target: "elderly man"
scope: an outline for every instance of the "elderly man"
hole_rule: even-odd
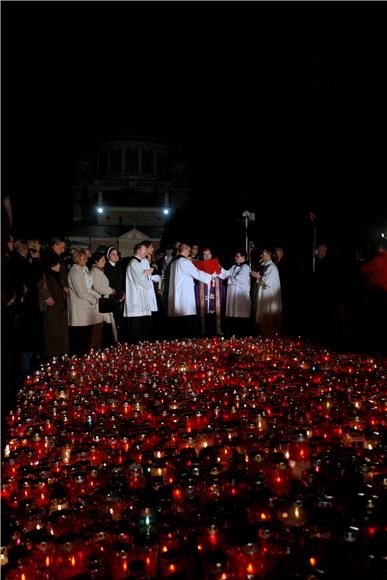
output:
[[[183,336],[195,336],[198,334],[197,321],[197,312],[194,287],[194,279],[209,285],[211,279],[211,275],[197,269],[189,258],[191,250],[189,245],[182,243],[179,247],[179,253],[175,259],[171,263],[170,270],[168,300],[168,316],[179,320],[176,330],[178,335]]]

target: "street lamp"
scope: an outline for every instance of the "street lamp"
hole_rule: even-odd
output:
[[[103,201],[102,196],[102,192],[98,192],[98,198],[96,210],[98,214],[102,215],[104,212]]]

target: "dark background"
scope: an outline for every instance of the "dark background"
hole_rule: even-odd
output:
[[[98,139],[110,134],[139,133],[166,138],[181,148],[193,174],[193,202],[171,222],[170,235],[186,236],[227,248],[244,243],[244,227],[240,217],[244,208],[257,213],[249,232],[258,245],[280,243],[289,247],[310,246],[312,229],[307,217],[311,210],[317,214],[318,240],[346,250],[363,247],[387,227],[386,160],[386,39],[383,14],[379,13],[378,4],[345,6],[340,15],[337,8],[329,4],[233,3],[63,3],[2,3],[3,133],[2,193],[12,196],[15,233],[43,237],[71,230],[73,168],[81,153],[93,150]]]

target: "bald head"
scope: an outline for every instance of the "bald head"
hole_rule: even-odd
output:
[[[189,245],[184,243],[181,243],[179,246],[179,253],[185,257],[189,257],[191,249]]]

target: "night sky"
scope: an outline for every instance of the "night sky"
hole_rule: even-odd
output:
[[[309,236],[307,212],[317,212],[319,240],[335,245],[357,245],[387,228],[386,149],[386,36],[378,6],[351,5],[351,14],[338,14],[332,5],[261,3],[141,3],[2,3],[3,44],[2,48],[3,192],[11,196],[14,210],[14,229],[18,233],[50,235],[70,229],[73,167],[82,152],[92,151],[99,138],[112,134],[139,133],[163,137],[180,146],[193,172],[194,199],[191,218],[204,214],[200,230],[207,241],[223,238],[243,240],[243,225],[237,219],[244,209],[256,212],[257,220],[250,231],[258,243],[302,244]]]

